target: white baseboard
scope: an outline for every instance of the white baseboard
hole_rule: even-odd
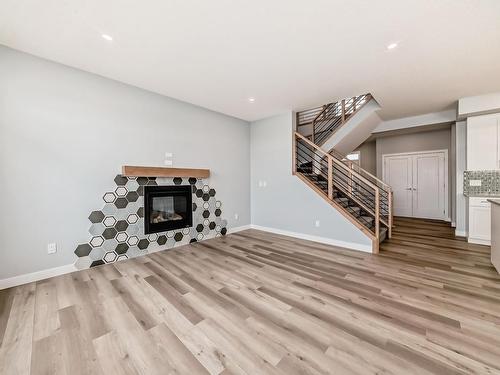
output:
[[[311,241],[345,248],[359,251],[371,253],[372,249],[371,245],[364,245],[351,242],[342,241],[323,237],[317,236],[294,232],[290,231],[267,227],[252,224],[250,228],[254,229],[273,233],[292,237]]]
[[[489,240],[485,240],[473,238],[468,237],[470,238],[467,239],[468,243],[470,243],[484,245],[491,246],[491,241]]]
[[[467,237],[467,233],[468,232],[464,231],[455,230],[455,236],[462,237]]]
[[[316,236],[315,236],[273,228],[254,225],[244,225],[239,227],[229,228],[227,233],[229,234],[251,229],[255,229],[273,233],[311,241],[350,249],[371,253],[372,251],[371,246],[342,241]],[[70,264],[62,266],[13,277],[4,279],[0,279],[0,290],[33,282],[73,272],[77,270],[74,264]]]
[[[456,226],[456,222],[452,221],[451,224],[451,226],[455,228]]]
[[[232,228],[228,228],[227,233],[229,234],[234,233],[245,230],[251,229],[253,227],[250,225],[245,225],[241,226]]]
[[[33,282],[56,276],[73,272],[77,270],[74,264],[70,264],[62,266],[26,274],[0,280],[0,290]]]

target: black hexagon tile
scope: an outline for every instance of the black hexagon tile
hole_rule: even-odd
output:
[[[128,181],[127,177],[125,177],[121,175],[117,175],[114,180],[114,181],[118,186],[122,186],[126,185]]]
[[[89,220],[93,223],[97,223],[102,222],[105,216],[101,211],[93,211],[89,216]]]

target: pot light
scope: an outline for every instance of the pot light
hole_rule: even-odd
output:
[[[102,36],[101,34],[102,38],[106,40],[111,42],[112,40],[113,42],[113,37],[107,34],[102,34]]]
[[[248,101],[251,103],[254,103],[256,99],[254,97],[250,97],[249,99],[248,97]]]
[[[390,43],[387,47],[388,51],[389,50],[395,49],[398,45],[398,43]]]

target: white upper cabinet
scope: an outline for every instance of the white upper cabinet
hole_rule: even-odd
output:
[[[487,115],[467,118],[467,170],[491,170],[500,169],[500,155],[499,151],[500,145],[499,135],[500,117],[499,113],[494,115]]]

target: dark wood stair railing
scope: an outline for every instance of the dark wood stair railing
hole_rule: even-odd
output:
[[[392,222],[392,193],[387,194],[387,190],[378,183],[372,182],[355,169],[336,157],[324,151],[317,145],[296,131],[293,138],[294,144],[293,173],[321,195],[355,225],[372,239],[373,252],[377,254],[381,233],[390,237]],[[387,200],[387,204],[381,204],[382,193]]]

